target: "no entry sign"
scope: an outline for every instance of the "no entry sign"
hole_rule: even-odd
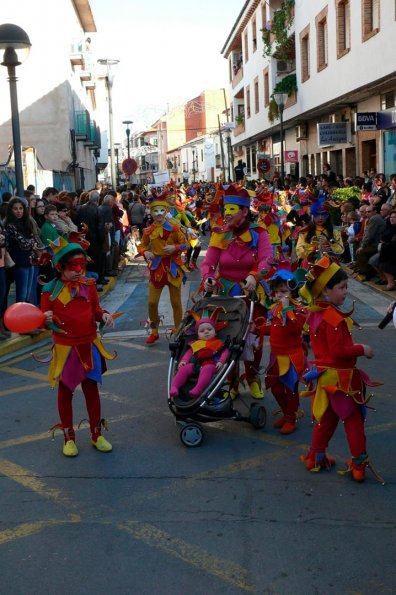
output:
[[[122,170],[125,174],[130,176],[134,174],[137,170],[138,169],[138,165],[136,161],[132,158],[128,158],[122,161]]]

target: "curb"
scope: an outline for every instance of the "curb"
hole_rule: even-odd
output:
[[[343,267],[345,271],[351,279],[353,279],[357,281],[363,285],[368,286],[375,291],[384,297],[387,297],[391,301],[396,301],[396,289],[392,291],[384,291],[380,286],[375,283],[371,281],[367,281],[363,282],[348,266],[344,264]]]
[[[0,362],[3,362],[16,355],[26,353],[34,346],[38,347],[45,344],[51,340],[52,332],[44,329],[39,335],[31,337],[32,336],[14,334],[11,338],[0,343]],[[103,291],[98,294],[100,298],[112,290],[116,284],[118,277],[111,277],[108,283],[104,286]]]

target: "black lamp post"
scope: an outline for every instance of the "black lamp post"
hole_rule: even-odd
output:
[[[1,64],[7,67],[8,71],[8,79],[10,87],[11,116],[15,166],[16,187],[17,195],[23,197],[24,188],[22,164],[22,152],[20,132],[19,112],[18,108],[16,66],[22,64],[29,54],[31,44],[28,36],[24,30],[18,26],[13,24],[4,24],[0,26],[0,54]]]
[[[280,147],[281,157],[281,177],[280,175],[282,185],[283,187],[285,173],[284,168],[284,162],[283,139],[283,113],[286,101],[287,101],[288,95],[287,93],[274,93],[273,96],[278,106],[280,121],[280,141],[281,149]]]
[[[195,183],[196,179],[195,159],[195,154],[196,148],[194,147],[192,147],[193,163],[193,183]]]
[[[127,150],[128,160],[130,157],[130,133],[131,131],[129,125],[133,125],[133,121],[127,120],[122,122],[127,126],[126,130],[127,140]]]

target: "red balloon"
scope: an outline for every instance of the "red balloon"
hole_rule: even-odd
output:
[[[44,313],[37,307],[32,304],[24,302],[19,302],[8,307],[4,314],[4,321],[7,328],[11,331],[17,333],[29,333],[41,327],[45,319]]]

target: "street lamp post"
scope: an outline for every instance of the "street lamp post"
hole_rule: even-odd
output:
[[[128,160],[130,157],[130,131],[131,133],[130,125],[134,124],[133,123],[133,121],[127,120],[122,122],[124,123],[123,124],[127,126],[126,131],[125,130],[127,137],[127,150]]]
[[[116,189],[117,181],[115,162],[115,158],[113,126],[113,116],[112,97],[112,93],[113,81],[114,75],[111,69],[119,63],[119,60],[111,59],[99,59],[98,63],[106,67],[105,84],[106,84],[108,104],[109,118],[109,133],[110,149],[111,171],[111,177],[112,187]]]
[[[119,185],[119,147],[122,145],[119,143],[115,143],[114,145],[115,149],[116,163],[116,182],[117,188]]]
[[[287,101],[288,95],[287,93],[275,93],[273,94],[276,104],[277,102],[279,112],[280,122],[280,136],[281,168],[281,181],[282,187],[284,182],[284,162],[283,139],[283,113],[286,101]]]
[[[195,152],[196,148],[194,147],[192,147],[193,163],[193,183],[195,183],[196,179],[195,161]]]
[[[0,26],[0,54],[1,64],[7,67],[8,71],[8,79],[10,87],[11,117],[15,166],[16,190],[18,196],[23,197],[24,188],[22,164],[22,150],[20,132],[19,110],[18,110],[16,66],[22,64],[27,57],[29,53],[31,45],[29,38],[25,31],[16,25],[10,24],[4,24]]]

